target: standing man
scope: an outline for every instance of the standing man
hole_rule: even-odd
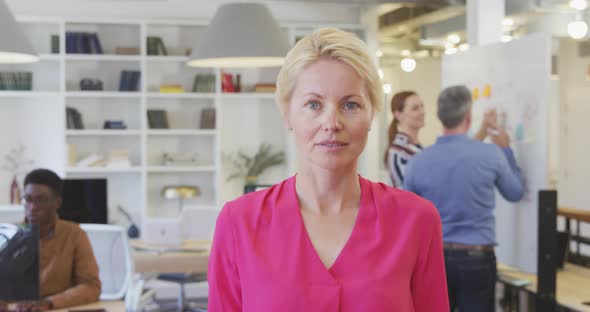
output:
[[[17,311],[43,311],[53,309],[64,308],[98,301],[101,291],[101,285],[98,268],[89,239],[86,234],[77,224],[59,219],[57,212],[63,202],[61,197],[63,184],[62,179],[52,171],[45,169],[37,169],[27,174],[24,181],[24,188],[25,222],[39,224],[40,250],[39,256],[40,290],[41,301],[18,303]],[[0,302],[0,311],[6,309],[6,305]]]
[[[438,138],[435,144],[420,153],[409,163],[404,188],[417,194],[434,203],[440,214],[442,222],[445,262],[451,311],[457,308],[462,312],[469,311],[494,311],[496,270],[495,245],[495,218],[493,212],[495,205],[495,187],[507,201],[517,201],[522,198],[524,191],[524,183],[510,146],[510,140],[505,130],[496,126],[495,112],[489,112],[484,121],[494,134],[490,136],[494,144],[486,144],[470,138],[466,135],[471,125],[471,110],[472,102],[471,93],[466,86],[455,86],[444,89],[437,100],[438,111],[437,115],[444,127],[444,135]]]

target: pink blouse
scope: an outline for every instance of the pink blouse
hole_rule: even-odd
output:
[[[413,194],[359,177],[361,188],[361,199],[357,219],[348,241],[331,267],[327,269],[321,261],[305,229],[296,193],[294,176],[268,189],[248,194],[226,204],[218,217],[209,264],[209,296],[208,311],[245,311],[261,312],[270,311],[449,311],[442,244],[441,222],[437,211],[431,203]]]

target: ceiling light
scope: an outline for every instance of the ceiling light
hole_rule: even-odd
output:
[[[510,35],[502,35],[501,40],[501,41],[505,43],[513,40],[513,37]]]
[[[509,27],[514,25],[514,20],[510,18],[505,18],[503,19],[501,24],[504,26],[505,26]]]
[[[391,84],[387,83],[386,83],[384,84],[383,85],[383,90],[385,94],[390,94],[392,90],[392,88]]]
[[[26,37],[24,32],[18,23],[17,23],[4,0],[0,0],[0,63],[29,63],[38,61],[39,59],[37,54]]]
[[[382,69],[378,69],[378,74],[381,80],[382,79],[384,78],[384,73]]]
[[[458,49],[454,47],[450,47],[450,48],[445,49],[445,54],[450,55],[457,53]]]
[[[403,50],[401,53],[402,56],[410,56],[411,52],[408,50]]]
[[[383,56],[383,52],[381,50],[377,50],[376,52],[376,56],[379,58]]]
[[[588,6],[587,1],[585,0],[570,0],[569,2],[569,6],[574,9],[577,10],[585,10]]]
[[[415,59],[407,57],[405,58],[403,58],[400,63],[401,69],[406,72],[412,72],[414,71],[416,67],[416,63]]]
[[[187,64],[196,67],[259,67],[278,66],[282,65],[284,58],[290,47],[289,43],[267,6],[261,3],[229,3],[220,6],[193,52]]]
[[[461,41],[461,37],[457,34],[452,34],[447,37],[448,42],[452,43],[453,44],[457,44]]]
[[[570,22],[567,26],[567,31],[569,36],[575,39],[581,39],[585,37],[588,31],[588,25],[583,21],[573,21],[575,22]]]
[[[458,47],[459,50],[462,51],[467,51],[469,48],[469,44],[465,43],[461,44]]]

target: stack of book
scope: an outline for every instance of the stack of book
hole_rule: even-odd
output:
[[[116,47],[115,52],[115,54],[122,55],[139,55],[140,53],[140,49],[136,47]]]
[[[0,72],[0,90],[32,90],[32,72]]]
[[[168,55],[167,51],[162,39],[159,37],[155,37],[151,36],[147,38],[147,55]]]
[[[182,93],[185,91],[182,85],[178,84],[162,84],[160,87],[160,92],[163,93]]]
[[[276,85],[271,83],[259,83],[255,85],[255,89],[254,91],[258,93],[271,93],[275,92],[276,88]]]
[[[99,39],[97,33],[75,32],[66,32],[66,53],[71,54],[103,54],[102,47]]]
[[[140,72],[136,70],[122,70],[120,78],[119,91],[137,91],[139,90],[139,86]]]
[[[215,92],[215,75],[211,74],[197,74],[195,77],[193,85],[193,92],[197,92],[210,93]]]

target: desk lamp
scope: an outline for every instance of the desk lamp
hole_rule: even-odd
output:
[[[162,190],[162,197],[169,199],[179,200],[179,213],[183,211],[184,200],[194,198],[200,196],[200,190],[197,186],[181,185],[173,185],[169,186],[165,186]]]

